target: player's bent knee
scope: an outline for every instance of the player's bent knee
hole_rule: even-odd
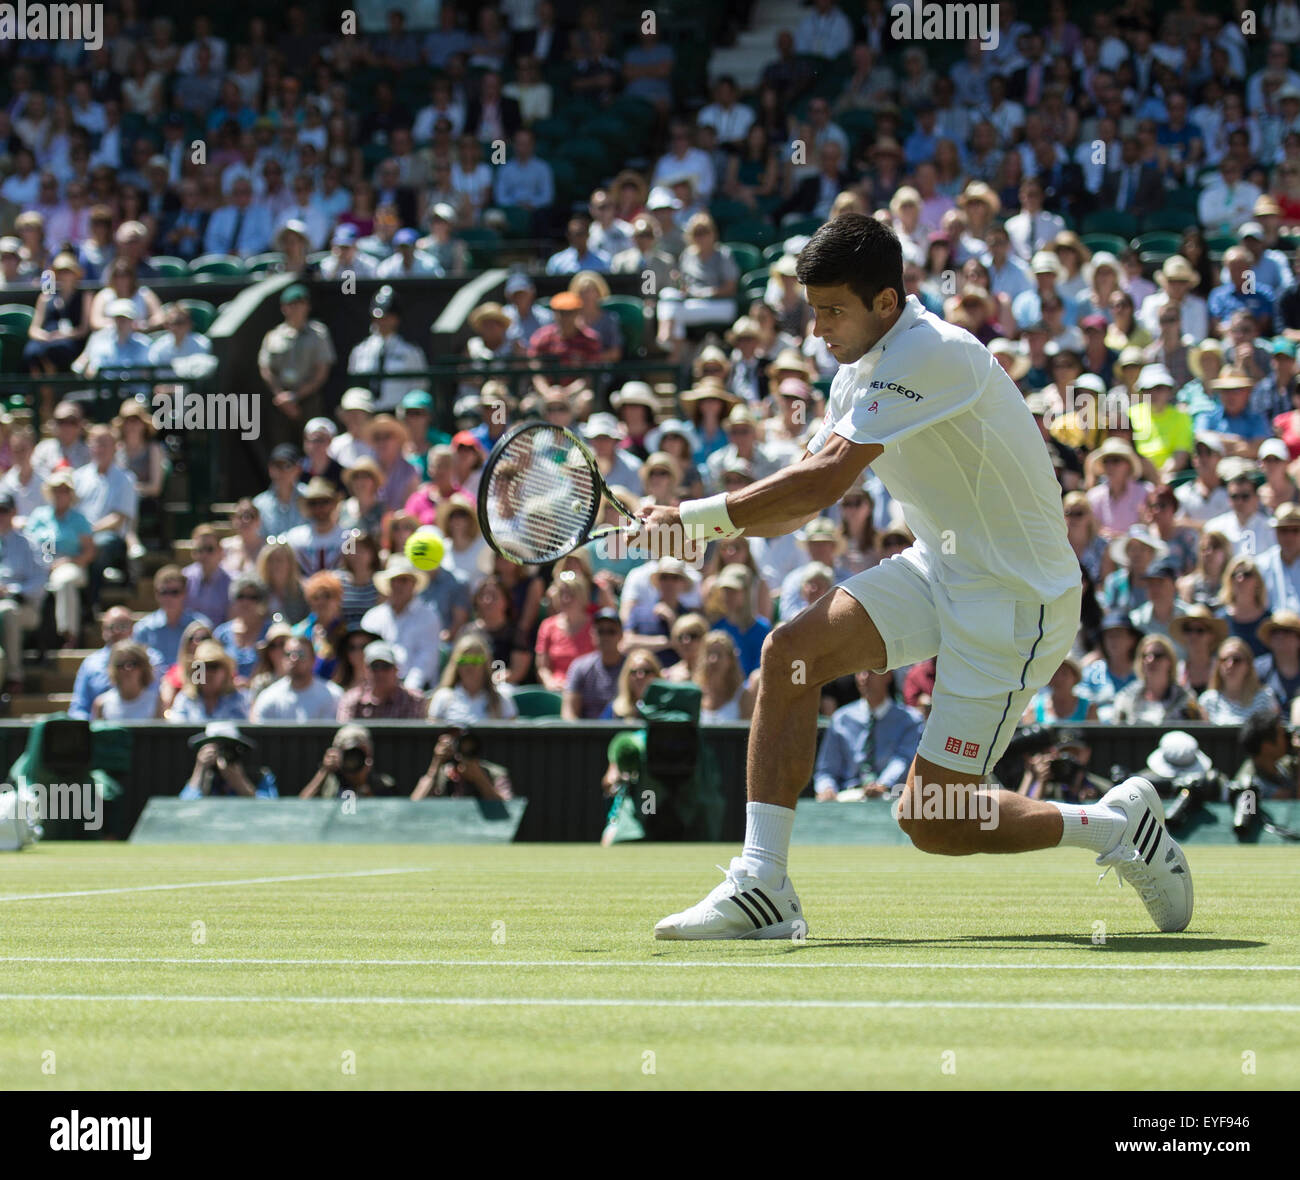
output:
[[[966,851],[966,842],[963,838],[962,825],[951,819],[924,818],[920,816],[900,814],[897,821],[900,827],[919,851],[942,855],[956,855]]]

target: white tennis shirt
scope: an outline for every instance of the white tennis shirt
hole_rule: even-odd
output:
[[[917,538],[918,568],[956,597],[1008,592],[1016,598],[1050,602],[1080,584],[1079,563],[1067,540],[1060,488],[1040,432],[1019,391],[998,362],[970,333],[929,313],[915,296],[909,296],[897,323],[856,363],[841,365],[833,380],[824,424],[807,448],[816,453],[833,432],[856,444],[882,444],[885,449],[872,465],[892,497],[901,503],[905,521]]]

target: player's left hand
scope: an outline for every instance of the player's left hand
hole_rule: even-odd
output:
[[[653,557],[672,556],[690,562],[696,561],[704,549],[705,542],[686,541],[678,505],[643,505],[636,514],[642,523],[641,531],[635,538],[635,547],[647,550]]]

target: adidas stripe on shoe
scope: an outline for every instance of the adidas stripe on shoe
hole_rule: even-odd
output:
[[[727,869],[721,869],[725,880],[700,902],[686,910],[663,919],[654,928],[656,939],[679,940],[734,939],[774,939],[806,936],[807,928],[797,896],[787,876],[777,887],[749,873],[737,857]]]

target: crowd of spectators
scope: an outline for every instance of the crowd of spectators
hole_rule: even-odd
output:
[[[494,8],[443,4],[437,30],[410,32],[396,10],[380,35],[335,36],[292,5],[278,33],[257,15],[233,42],[214,35],[209,19],[141,21],[132,2],[111,13],[105,47],[76,60],[19,54],[0,116],[2,279],[7,289],[57,278],[40,296],[25,357],[33,374],[175,364],[212,346],[149,288],[152,256],[278,252],[272,266],[296,275],[257,357],[268,409],[265,490],[238,504],[227,528],[194,530],[192,565],[165,565],[152,578],[158,609],[129,627],[117,609],[102,614],[104,644],[78,672],[73,715],[203,722],[406,719],[461,725],[516,716],[531,693],[552,692],[567,719],[628,718],[655,677],[696,682],[707,721],[748,719],[765,635],[848,575],[895,556],[913,540],[897,506],[871,471],[797,536],[713,543],[700,566],[589,546],[544,569],[522,568],[492,554],[473,510],[481,467],[496,438],[526,415],[580,430],[620,499],[665,502],[741,487],[792,462],[818,427],[835,361],[821,343],[794,272],[808,223],[858,211],[892,224],[903,244],[905,293],[985,342],[1026,397],[1061,485],[1063,520],[1086,593],[1076,648],[1029,708],[1025,722],[1240,723],[1264,710],[1300,723],[1300,290],[1290,229],[1300,230],[1300,11],[1293,2],[1265,5],[1256,36],[1186,0],[1157,20],[1147,0],[1078,13],[1053,0],[1042,14],[1002,2],[999,43],[936,69],[923,43],[896,43],[884,3],[868,0],[862,20],[820,0],[778,42],[752,93],[719,76],[700,110],[673,92],[674,49],[653,30],[625,37],[594,4],[562,28],[550,0]],[[110,425],[87,429],[76,403],[49,397],[48,439],[0,421],[4,647],[12,680],[22,636],[49,593],[63,641],[72,646],[105,579],[131,575],[140,500],[158,495],[157,439],[134,398]],[[338,359],[329,325],[311,315],[310,282],[349,273],[385,278],[466,274],[464,232],[522,217],[543,248],[473,315],[452,431],[438,429],[438,401],[416,380],[381,375],[424,366],[426,353],[400,334],[401,282],[384,285],[369,303],[370,333],[345,362],[358,382],[334,408],[320,394]],[[829,725],[813,785],[821,798],[886,794],[911,760],[936,674],[933,662],[824,686]],[[655,154],[563,208],[535,129],[570,95],[604,107],[621,94],[655,109]],[[1146,217],[1183,200],[1187,224],[1161,260],[1085,244],[1084,220],[1100,209]],[[601,381],[602,367],[633,358],[605,276],[640,275],[647,354],[681,364],[689,382]],[[428,104],[408,109],[382,80],[363,116],[348,110],[347,79],[357,67],[429,68]],[[757,289],[718,227],[739,208],[786,239]],[[417,528],[438,528],[447,548],[442,568],[422,572],[403,557],[404,540]],[[850,61],[842,94],[816,92],[819,68]],[[488,371],[508,357],[540,362],[526,382]],[[196,124],[211,143],[201,166],[186,149]],[[536,298],[540,274],[569,280],[549,301]],[[592,366],[591,377],[550,377],[547,365]],[[566,67],[563,93],[546,78],[556,63]],[[495,140],[509,144],[504,163],[483,152]]]

